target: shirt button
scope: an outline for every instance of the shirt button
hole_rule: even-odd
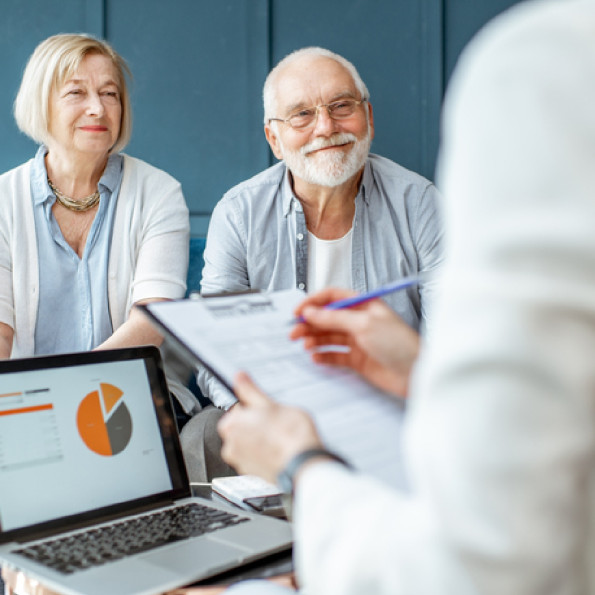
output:
[[[304,290],[305,288],[305,284],[303,283],[299,283],[298,286],[299,289]]]
[[[297,235],[297,239],[301,241],[302,240],[304,239],[304,235],[302,233],[298,233]]]

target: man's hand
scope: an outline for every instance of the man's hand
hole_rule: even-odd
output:
[[[323,307],[334,301],[355,295],[351,290],[327,289],[306,298],[297,308],[295,314],[307,321],[297,325],[291,332],[291,339],[303,338],[305,348],[311,351],[313,360],[317,363],[350,367],[380,389],[401,397],[407,396],[411,370],[419,354],[420,341],[418,333],[410,327],[379,298],[348,309],[328,310]],[[334,345],[343,347],[340,351],[320,349]]]
[[[218,430],[223,442],[222,455],[224,460],[240,473],[257,475],[272,483],[276,482],[277,477],[293,456],[307,449],[321,446],[321,442],[311,418],[302,410],[279,405],[266,396],[245,373],[239,373],[235,379],[234,390],[239,401],[234,407],[223,416],[218,425]]]

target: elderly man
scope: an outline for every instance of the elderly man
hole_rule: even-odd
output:
[[[341,56],[321,48],[312,47],[299,50],[285,57],[269,74],[263,89],[265,134],[273,153],[281,162],[229,190],[214,209],[208,233],[201,289],[203,294],[253,289],[264,290],[282,290],[296,287],[311,292],[331,286],[363,292],[408,275],[433,271],[441,262],[440,242],[441,234],[437,213],[437,191],[431,182],[385,158],[368,153],[374,133],[373,113],[368,91],[354,66]],[[418,332],[426,317],[432,283],[426,279],[418,286],[391,296],[386,300],[411,329],[409,349],[416,356],[419,342]],[[203,371],[199,373],[199,385],[217,406],[227,409],[236,399]]]

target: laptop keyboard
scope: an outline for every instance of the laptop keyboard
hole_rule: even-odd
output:
[[[16,550],[17,553],[60,572],[67,574],[99,565],[127,556],[140,553],[160,546],[207,533],[238,524],[250,520],[244,517],[195,503],[191,503],[180,507],[168,509],[119,522],[66,537],[50,540],[31,546]]]

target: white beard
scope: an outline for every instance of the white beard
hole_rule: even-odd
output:
[[[370,150],[371,140],[370,128],[363,138],[358,140],[353,133],[337,133],[328,138],[319,137],[295,152],[287,149],[279,138],[280,146],[284,161],[292,174],[311,184],[322,186],[334,187],[342,184],[358,173],[364,165]],[[342,150],[317,152],[309,156],[311,151],[324,147],[344,144],[348,142],[354,142],[352,148],[346,154]]]

